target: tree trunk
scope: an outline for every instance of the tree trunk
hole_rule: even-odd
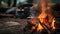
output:
[[[14,4],[13,2],[13,7],[17,6],[16,5],[17,0],[13,0]]]
[[[8,0],[7,2],[8,6],[9,8],[11,4],[11,0]]]
[[[0,1],[0,8],[1,6],[1,0]]]

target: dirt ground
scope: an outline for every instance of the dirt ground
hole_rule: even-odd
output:
[[[4,18],[0,18],[0,34],[31,34],[31,31],[26,30],[25,32],[24,29],[27,24],[27,19],[14,18],[8,17],[2,17]],[[60,23],[60,18],[56,18],[56,22],[57,24]],[[60,34],[60,30],[59,32],[60,28],[59,30],[58,28],[57,33]],[[35,30],[34,33],[35,34],[36,34]],[[58,26],[60,26],[59,24]],[[45,34],[44,32],[43,34]],[[37,31],[37,33],[38,33],[38,32]],[[39,34],[40,34],[40,33],[39,32]]]
[[[22,32],[24,28],[27,24],[27,19],[22,19],[16,18],[12,18],[6,17],[8,18],[0,18],[0,34],[22,34],[24,32]]]

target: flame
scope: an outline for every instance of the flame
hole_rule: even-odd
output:
[[[37,31],[42,31],[43,29],[43,28],[40,24],[39,22],[37,26]]]
[[[42,10],[41,15],[40,13],[38,17],[42,24],[43,22],[46,26],[48,23],[48,22],[46,18],[47,14],[46,13],[47,7],[46,9],[47,4],[46,1],[42,0],[40,6],[41,4],[41,12]],[[42,26],[38,25],[37,31],[45,29],[42,27]],[[40,23],[39,22],[39,24],[40,24]]]
[[[55,30],[55,24],[54,26],[55,18],[53,18],[51,26],[53,30],[54,28]]]
[[[47,3],[47,0],[41,0],[40,7],[41,5],[41,11],[40,9],[41,13],[41,15],[40,13],[38,17],[37,17],[41,23],[44,23],[47,27],[51,27],[52,29],[56,29],[55,28],[54,24],[55,20],[54,16],[50,13],[51,11],[51,7],[49,3]],[[37,30],[38,31],[42,31],[44,29],[40,23],[38,21]],[[35,23],[36,20],[35,19],[31,19],[32,23]],[[47,17],[48,17],[48,18],[47,19]],[[50,25],[49,26],[49,24],[50,24]]]

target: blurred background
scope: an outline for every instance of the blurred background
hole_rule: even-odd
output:
[[[24,18],[25,16],[28,17],[30,13],[29,11],[30,11],[30,7],[32,7],[33,5],[38,4],[40,0],[0,0],[0,13],[3,13],[5,15],[5,13],[9,14],[9,13],[14,14],[14,18],[15,16],[20,16]],[[54,7],[54,9],[56,8],[56,5],[59,5],[60,4],[60,0],[49,0],[50,3],[51,3],[52,7]],[[14,11],[14,9],[13,8],[16,7],[17,9]],[[10,10],[8,11],[8,9],[13,9],[13,10],[10,11]],[[59,8],[55,10],[58,10]],[[18,10],[16,11],[16,10]],[[20,12],[18,13],[18,12]],[[27,8],[26,7],[27,7]],[[28,8],[29,8],[29,9]],[[19,13],[20,13],[20,14]],[[18,15],[17,15],[18,14]],[[25,15],[24,15],[25,14]]]
[[[0,4],[4,7],[5,6],[6,7],[10,6],[9,7],[17,6],[19,3],[19,5],[24,4],[29,4],[27,3],[31,4],[35,4],[39,2],[39,0],[0,0]],[[55,3],[60,3],[60,0],[49,0],[50,2]]]
[[[31,13],[33,17],[35,15],[33,14],[38,14],[39,12],[38,8],[39,9],[40,8],[35,7],[37,8],[34,7],[39,3],[40,0],[0,0],[0,34],[20,34],[21,32],[21,34],[25,31],[21,31],[23,30],[23,27],[24,29],[27,24],[28,18],[29,16],[30,18]],[[53,11],[54,16],[56,19],[56,23],[55,23],[58,29],[57,28],[58,34],[60,34],[59,31],[60,33],[60,0],[49,0],[49,1],[51,4],[52,8],[54,12]],[[30,33],[28,30],[28,34]],[[27,33],[26,32],[26,34],[27,34]]]

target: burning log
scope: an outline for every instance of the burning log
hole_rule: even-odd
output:
[[[46,30],[48,33],[49,34],[53,34],[54,33],[54,29],[53,31],[50,27],[46,26],[43,22],[42,24],[39,20],[37,20],[44,29],[42,30]],[[35,29],[33,30],[32,30],[31,34],[35,32],[39,32],[37,30],[38,24],[34,25]],[[41,30],[40,34],[42,32]],[[38,18],[37,17],[37,19],[38,19]],[[32,25],[33,25],[33,24],[32,23]]]
[[[45,25],[45,24],[40,22],[40,20],[38,20],[38,18],[36,18],[34,19],[34,18],[28,18],[28,23],[27,26],[25,27],[25,30],[27,30],[31,32],[31,34],[33,34],[33,33],[41,33],[42,31],[37,31],[37,28],[38,28],[38,23],[45,29],[43,29],[43,32],[44,30],[48,32],[48,34],[53,34],[54,33],[54,30],[52,30],[51,28]],[[33,24],[30,22],[31,19],[35,20],[36,19],[38,23],[34,22]],[[34,28],[32,28],[33,26]],[[35,23],[35,24],[34,23]]]
[[[55,32],[50,28],[48,27],[43,23],[42,24],[39,20],[39,22],[44,29],[47,30],[48,33],[51,34]]]

